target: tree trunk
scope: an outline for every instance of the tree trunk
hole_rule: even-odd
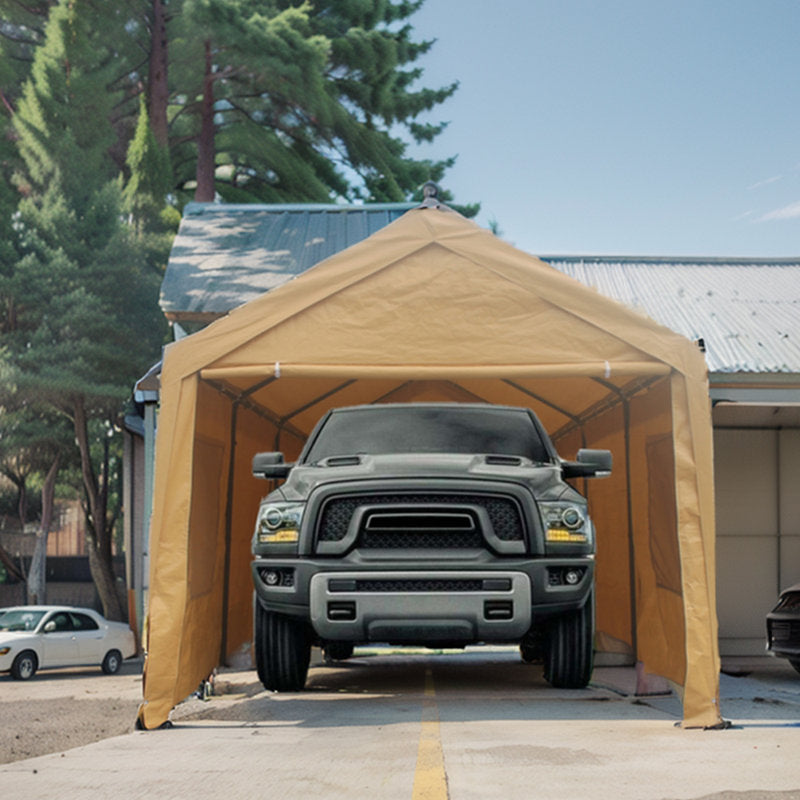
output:
[[[110,558],[106,559],[97,548],[88,543],[87,551],[91,575],[103,607],[103,614],[107,619],[121,621],[125,619],[117,588],[116,579],[113,570],[113,565]]]
[[[42,489],[42,514],[41,523],[36,535],[36,542],[27,580],[27,595],[28,603],[34,605],[46,603],[46,561],[47,541],[52,523],[54,508],[55,485],[59,467],[60,455],[56,456],[46,476]]]
[[[28,506],[27,491],[27,475],[21,472],[16,472],[12,469],[8,468],[3,470],[3,474],[15,487],[17,491],[17,504],[16,502],[17,515],[20,525],[20,531],[23,532],[27,523],[27,510]]]
[[[168,86],[168,44],[164,8],[162,0],[153,0],[152,7],[150,56],[149,60],[148,87],[149,117],[151,129],[158,144],[164,148],[168,147],[168,130],[167,113],[169,93]]]
[[[78,446],[80,454],[83,483],[88,505],[87,547],[90,571],[101,601],[104,615],[111,620],[123,620],[124,616],[121,602],[117,591],[112,559],[111,536],[107,516],[108,482],[108,471],[104,469],[101,482],[98,482],[91,458],[84,397],[76,396],[73,403],[73,419]]]
[[[214,179],[215,175],[215,142],[214,119],[214,78],[212,70],[211,42],[207,40],[205,44],[205,61],[202,104],[201,109],[201,128],[198,141],[197,156],[195,201],[202,202],[213,202],[215,195]]]
[[[18,497],[17,510],[22,532],[24,532],[27,523],[28,509],[27,487],[25,478],[21,477],[19,482],[16,483],[18,491]]]

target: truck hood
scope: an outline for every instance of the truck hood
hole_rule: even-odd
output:
[[[493,456],[466,454],[414,454],[336,456],[314,465],[299,465],[293,469],[283,486],[275,493],[287,500],[303,500],[316,489],[327,484],[403,478],[446,480],[472,478],[487,481],[493,480],[520,484],[534,487],[538,499],[557,499],[574,491],[562,480],[560,466],[553,464],[537,464],[525,458],[513,456]]]

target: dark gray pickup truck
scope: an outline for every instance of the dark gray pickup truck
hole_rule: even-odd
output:
[[[286,481],[261,501],[254,535],[252,571],[255,587],[255,647],[258,676],[267,690],[298,691],[305,685],[312,644],[320,645],[331,659],[348,658],[356,644],[375,643],[457,648],[476,643],[516,643],[525,661],[543,660],[545,677],[554,687],[585,687],[592,673],[594,532],[585,500],[565,479],[610,474],[611,453],[600,450],[580,450],[575,462],[561,460],[536,416],[528,409],[489,405],[449,404],[385,404],[334,409],[325,415],[312,432],[296,464],[286,464],[281,453],[259,453],[252,459],[255,476]]]

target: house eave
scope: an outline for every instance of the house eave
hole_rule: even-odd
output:
[[[717,372],[709,374],[710,398],[715,404],[722,402],[761,405],[800,405],[800,373],[786,372],[775,373],[753,372]]]

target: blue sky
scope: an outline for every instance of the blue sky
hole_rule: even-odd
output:
[[[420,63],[424,70],[423,86],[436,87],[458,80],[461,88],[430,119],[450,121],[447,130],[432,144],[414,151],[414,156],[436,158],[457,154],[458,160],[443,182],[459,202],[481,202],[480,224],[496,220],[504,239],[535,254],[697,255],[720,256],[800,256],[800,2],[789,0],[430,0],[410,18],[417,39],[438,40]]]

